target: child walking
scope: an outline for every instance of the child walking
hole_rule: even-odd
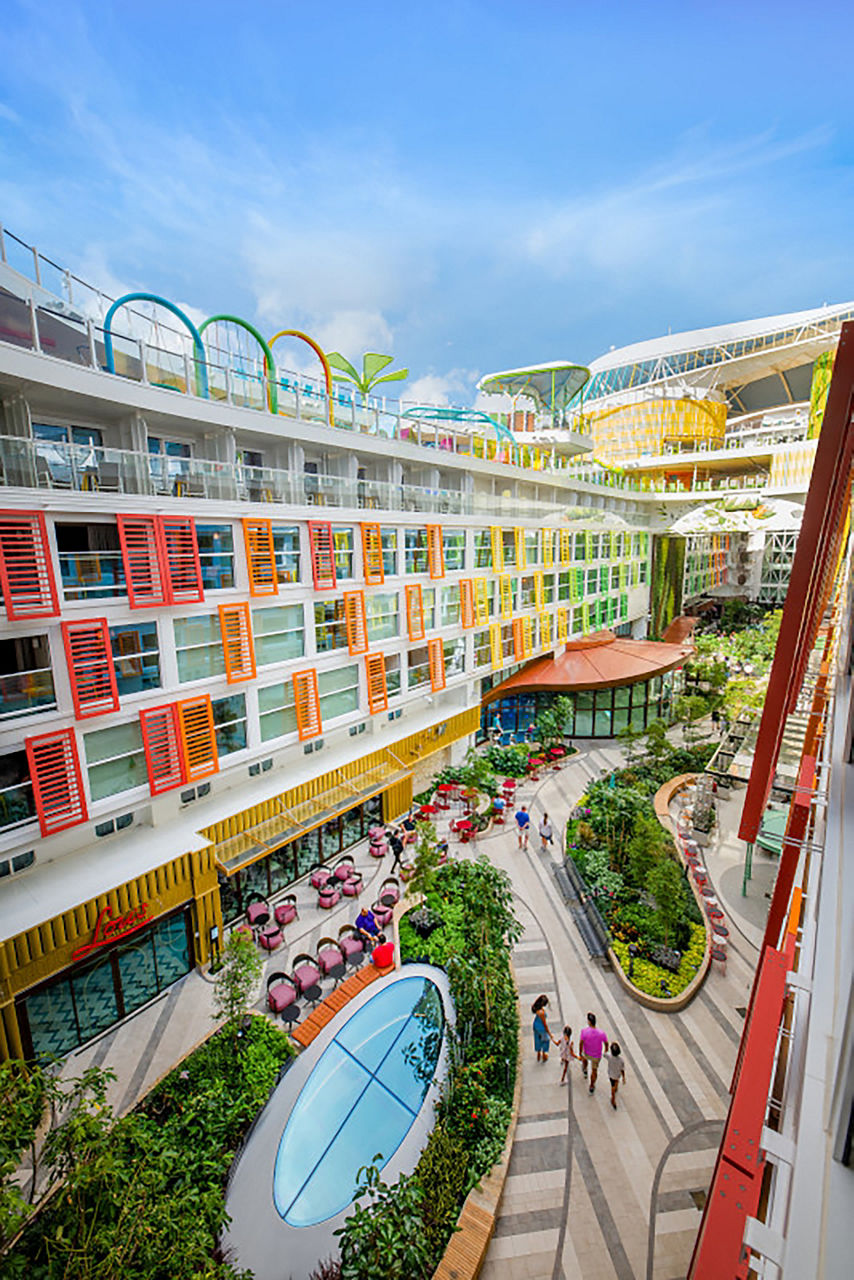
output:
[[[620,1081],[625,1082],[625,1070],[620,1047],[618,1043],[612,1041],[607,1059],[608,1072],[611,1089],[611,1104],[613,1108],[617,1109],[616,1095]]]
[[[576,1059],[577,1056],[571,1042],[572,1032],[571,1027],[567,1026],[563,1028],[563,1034],[559,1046],[559,1054],[562,1065],[562,1072],[559,1084],[562,1085],[566,1083],[568,1067],[571,1059]]]

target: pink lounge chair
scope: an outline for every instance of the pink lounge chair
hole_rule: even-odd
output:
[[[340,900],[341,894],[337,886],[337,882],[333,881],[332,883],[324,885],[318,890],[318,906],[322,909],[330,909],[336,905]]]
[[[330,872],[327,868],[317,865],[312,870],[310,876],[310,883],[314,889],[320,889],[330,878]]]
[[[283,927],[297,919],[298,915],[296,895],[288,895],[285,899],[276,906],[274,912],[275,919],[278,924]]]
[[[361,965],[365,956],[365,947],[364,940],[357,934],[353,925],[344,924],[339,930],[338,943],[345,958],[345,962],[350,966],[355,967]]]
[[[270,1010],[275,1013],[280,1013],[295,1003],[297,999],[297,988],[284,972],[275,972],[267,978],[267,1003]]]
[[[260,946],[268,951],[272,951],[278,948],[283,942],[283,935],[280,928],[275,924],[267,926],[260,931],[258,935],[258,941]]]
[[[259,894],[251,894],[247,904],[246,913],[247,921],[251,926],[256,927],[268,923],[270,919],[271,913],[269,903]]]
[[[334,939],[326,937],[320,939],[318,946],[317,961],[318,967],[324,977],[333,977],[337,983],[343,975],[346,967],[346,959],[343,949]]]
[[[363,886],[362,875],[357,872],[351,877],[341,883],[341,890],[344,896],[357,897],[361,894]]]

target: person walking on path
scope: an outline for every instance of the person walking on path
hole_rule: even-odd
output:
[[[541,853],[545,854],[549,851],[554,838],[554,831],[552,825],[546,812],[544,812],[538,828],[541,845]]]
[[[390,847],[393,853],[393,861],[391,871],[393,875],[399,869],[404,850],[404,845],[401,833],[398,828],[393,828],[388,837]]]
[[[607,1057],[607,1066],[611,1090],[611,1104],[613,1108],[617,1109],[616,1097],[619,1084],[621,1080],[625,1085],[625,1075],[624,1062],[618,1042],[611,1042],[610,1051]]]
[[[515,815],[518,838],[518,845],[519,849],[526,849],[528,845],[530,822],[530,817],[526,805],[522,805],[520,809]]]
[[[559,1045],[559,1054],[562,1065],[562,1072],[559,1084],[562,1085],[566,1083],[568,1068],[571,1059],[578,1058],[572,1044],[572,1028],[565,1025]]]
[[[532,1005],[532,1011],[534,1015],[533,1025],[534,1047],[536,1051],[538,1063],[548,1061],[549,1043],[558,1043],[552,1035],[548,1026],[545,1010],[549,1003],[547,995],[541,994]]]
[[[600,1064],[603,1052],[608,1049],[608,1036],[596,1026],[596,1016],[591,1012],[587,1012],[587,1026],[581,1031],[579,1046],[583,1075],[588,1078],[588,1062],[590,1066],[590,1075],[589,1094],[594,1092]]]

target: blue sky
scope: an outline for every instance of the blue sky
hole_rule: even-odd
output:
[[[150,289],[205,314],[236,311],[269,332],[299,326],[355,361],[368,348],[389,352],[412,371],[407,395],[470,403],[476,378],[489,370],[559,358],[586,362],[610,347],[673,331],[846,300],[854,295],[854,156],[849,62],[854,40],[854,6],[831,0],[815,13],[789,1],[580,4],[547,0],[486,0],[243,4],[112,0],[5,0],[0,36],[0,221],[104,289]]]

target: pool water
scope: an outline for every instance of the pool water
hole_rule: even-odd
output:
[[[417,1117],[434,1074],[443,1042],[444,1022],[442,996],[430,978],[414,975],[395,982],[376,994],[343,1024],[321,1055],[302,1088],[282,1134],[275,1160],[273,1194],[275,1208],[287,1224],[300,1227],[315,1225],[340,1212],[352,1201],[359,1168],[372,1162],[383,1168],[402,1142]]]

